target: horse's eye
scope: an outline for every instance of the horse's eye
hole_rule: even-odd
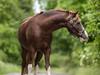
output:
[[[84,32],[83,31],[79,31],[79,33],[81,36]]]
[[[80,24],[80,22],[77,22],[77,24]]]

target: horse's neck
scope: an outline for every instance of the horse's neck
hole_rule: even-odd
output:
[[[45,23],[48,23],[45,27],[48,32],[52,32],[61,28],[64,27],[64,21],[65,15],[64,14],[60,14],[58,15],[52,16],[46,19]]]

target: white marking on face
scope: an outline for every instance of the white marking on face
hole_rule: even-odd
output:
[[[85,30],[82,24],[81,26],[83,30]]]
[[[88,35],[86,31],[84,31],[85,34],[88,39]]]
[[[49,66],[47,70],[47,75],[51,75],[50,66]]]
[[[84,28],[82,24],[81,26],[83,30],[85,35],[83,37],[85,38],[80,37],[80,41],[83,42],[84,41],[88,41],[88,34]]]
[[[83,29],[86,36],[88,39],[88,35],[86,31],[82,25],[82,29]]]

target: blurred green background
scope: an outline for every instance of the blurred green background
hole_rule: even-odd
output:
[[[51,60],[51,64],[53,71],[67,73],[74,75],[100,75],[100,34],[100,0],[38,0],[39,2],[40,8],[45,10],[56,9],[61,9],[68,10],[79,11],[80,16],[83,24],[85,28],[89,35],[89,39],[88,43],[80,43],[79,39],[76,38],[69,34],[69,32],[65,29],[61,29],[53,33],[52,51]],[[0,75],[2,75],[11,72],[19,72],[20,70],[21,62],[21,58],[20,53],[21,51],[19,43],[17,37],[17,32],[20,25],[23,19],[27,18],[29,16],[34,15],[34,4],[35,0],[0,0]],[[42,58],[40,65],[41,69],[45,68],[44,67],[44,61]]]

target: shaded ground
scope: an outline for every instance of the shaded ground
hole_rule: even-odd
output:
[[[8,73],[10,74],[5,74],[8,75],[22,75],[19,73]],[[50,75],[69,75],[67,74],[61,74],[53,73]],[[39,73],[39,75],[46,75],[46,73]],[[32,73],[31,75],[33,75]]]

